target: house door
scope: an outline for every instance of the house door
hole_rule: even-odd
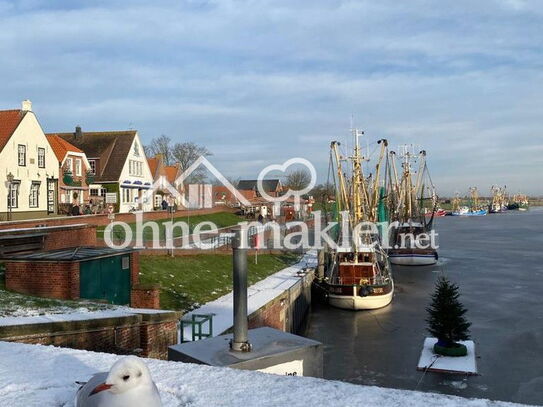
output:
[[[48,214],[52,214],[57,213],[57,209],[56,205],[57,201],[57,180],[53,179],[48,179],[47,182],[47,212]]]
[[[112,304],[124,305],[130,303],[130,268],[129,255],[124,256],[115,256],[81,262],[80,267],[80,297],[85,299],[104,300]]]

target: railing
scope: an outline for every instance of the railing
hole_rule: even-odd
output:
[[[182,319],[180,321],[180,339],[181,343],[190,342],[184,338],[184,330],[186,326],[190,327],[192,335],[191,334],[192,341],[199,340],[203,338],[208,338],[213,336],[212,322],[213,318],[213,314],[192,314],[190,319],[186,320]],[[208,331],[204,333],[203,328],[205,323],[208,323]]]

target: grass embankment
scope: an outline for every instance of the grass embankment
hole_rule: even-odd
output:
[[[161,284],[161,308],[187,311],[197,307],[202,304],[216,299],[232,290],[232,257],[227,255],[201,254],[203,255],[173,257],[161,256],[140,256],[140,281],[144,284]],[[291,253],[279,254],[281,255],[264,254],[258,255],[258,265],[254,261],[254,256],[250,256],[248,260],[249,266],[248,280],[249,286],[278,271],[298,261],[299,255]]]
[[[194,230],[195,226],[204,221],[211,222],[215,224],[217,228],[221,228],[235,225],[240,222],[245,221],[245,219],[230,212],[220,212],[202,215],[176,217],[172,220],[175,222],[184,222],[188,225],[190,233]],[[165,228],[164,223],[172,221],[170,218],[155,220],[159,227],[159,236],[164,239],[165,236]],[[113,227],[113,237],[119,239],[124,239],[125,235],[125,229],[118,225]],[[143,240],[151,240],[153,236],[153,230],[149,227],[143,228]],[[107,226],[101,226],[97,228],[97,235],[99,238],[103,238],[104,231]],[[178,237],[183,236],[182,229],[178,227],[174,229],[173,237]],[[129,223],[133,236],[136,231],[136,223]],[[146,222],[145,215],[144,216],[143,221]]]

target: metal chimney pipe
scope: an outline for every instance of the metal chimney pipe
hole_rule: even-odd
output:
[[[233,338],[230,342],[230,348],[234,351],[248,352],[252,349],[248,339],[247,297],[247,279],[248,265],[247,261],[248,239],[248,232],[246,228],[242,228],[235,231],[235,235],[232,242],[233,254],[233,311],[234,329]]]

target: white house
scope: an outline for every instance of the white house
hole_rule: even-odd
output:
[[[152,188],[153,180],[139,135],[135,130],[122,131],[84,132],[77,126],[74,133],[55,133],[59,136],[85,153],[94,176],[93,184],[89,185],[90,199],[104,199],[107,206],[112,204],[117,211],[123,213],[140,210],[149,211],[153,209],[152,199],[147,199],[143,191]]]
[[[57,212],[57,185],[59,174],[58,161],[32,109],[31,101],[24,100],[20,110],[12,110],[0,111],[0,216],[3,220],[41,218]]]

